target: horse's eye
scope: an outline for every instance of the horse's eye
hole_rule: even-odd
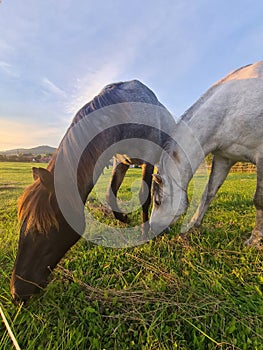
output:
[[[156,206],[160,206],[161,203],[160,202],[158,199],[155,199],[154,202]]]

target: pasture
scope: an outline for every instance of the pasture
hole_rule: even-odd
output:
[[[132,248],[114,249],[98,246],[81,239],[66,255],[52,275],[49,285],[26,305],[14,306],[10,298],[9,283],[18,241],[18,228],[16,202],[26,184],[32,183],[31,164],[21,163],[0,163],[0,304],[21,348],[29,350],[42,349],[95,349],[142,349],[146,350],[191,349],[252,349],[258,350],[263,349],[263,266],[262,251],[244,247],[243,243],[248,238],[253,227],[255,212],[252,200],[257,176],[252,173],[231,173],[228,177],[208,211],[201,229],[193,231],[184,241],[179,237],[180,223],[176,224],[169,232],[144,245]],[[93,191],[88,199],[94,216],[109,224],[119,226],[124,225],[113,219],[113,215],[103,208],[98,199],[104,194],[105,180],[97,185],[103,190]],[[135,193],[141,177],[141,169],[130,169],[119,195],[123,200],[131,197],[130,185],[135,183]],[[1,321],[0,326],[0,349],[7,350],[12,349],[12,343]],[[139,208],[135,213],[129,215],[131,225],[141,222],[141,212]]]

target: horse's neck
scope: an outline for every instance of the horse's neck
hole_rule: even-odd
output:
[[[103,171],[104,167],[108,162],[110,158],[106,160],[105,158],[105,163],[102,161],[98,162],[98,160],[102,152],[98,152],[97,151],[96,156],[91,156],[89,150],[88,150],[84,152],[86,153],[80,163],[78,171],[78,186],[79,192],[83,202],[84,204],[86,201],[88,196],[92,190],[96,183],[99,177]]]
[[[187,123],[183,120],[177,125],[176,131],[173,136],[174,140],[169,146],[167,151],[170,159],[172,158],[171,166],[163,165],[169,169],[170,175],[182,188],[186,189],[189,183],[189,182],[207,154],[211,151],[210,145],[206,145],[205,141],[206,137],[207,130],[200,129],[192,127],[191,123]]]
[[[64,139],[50,163],[47,169],[53,173],[55,183],[56,195],[60,197],[62,201],[71,203],[72,209],[81,207],[80,199],[84,204],[87,198],[97,181],[105,166],[113,155],[109,152],[104,152],[107,147],[107,142],[91,142],[86,148],[84,142],[81,146],[81,141],[69,137]]]

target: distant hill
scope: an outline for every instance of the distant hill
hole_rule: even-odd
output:
[[[32,148],[27,149],[23,148],[19,148],[13,149],[12,150],[0,151],[0,154],[9,156],[11,155],[15,155],[20,153],[25,154],[31,154],[35,155],[44,154],[52,154],[55,152],[56,148],[50,146],[44,145],[40,146],[39,146]]]

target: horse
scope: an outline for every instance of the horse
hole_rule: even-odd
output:
[[[199,227],[210,203],[226,178],[232,166],[237,162],[250,162],[257,165],[257,180],[256,189],[253,201],[256,209],[256,221],[251,236],[245,243],[249,246],[259,246],[263,236],[263,102],[263,60],[237,69],[216,83],[181,116],[171,137],[164,146],[164,150],[161,156],[158,172],[154,175],[153,196],[153,207],[150,218],[150,226],[153,231],[159,232],[172,223],[176,222],[181,215],[185,213],[188,207],[188,198],[187,191],[190,180],[207,154],[212,153],[213,157],[211,173],[200,203],[188,227]]]
[[[109,84],[95,97],[78,111],[51,159],[46,169],[33,167],[33,174],[34,182],[24,190],[18,204],[18,216],[20,224],[20,234],[17,253],[12,273],[10,284],[11,294],[14,302],[25,301],[45,287],[51,272],[69,249],[80,239],[85,229],[85,222],[84,205],[90,192],[93,188],[104,168],[115,154],[122,154],[125,159],[131,162],[141,162],[151,167],[147,174],[147,178],[151,178],[153,165],[157,163],[161,154],[162,146],[167,140],[170,130],[174,128],[174,118],[160,102],[152,91],[138,80]],[[146,200],[145,209],[149,204],[150,190],[145,194]],[[114,187],[114,174],[111,187]]]

